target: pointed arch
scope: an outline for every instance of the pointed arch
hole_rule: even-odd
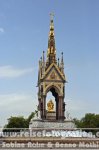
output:
[[[55,90],[55,94],[56,92],[59,97],[61,95],[60,90],[58,86],[53,84],[49,84],[51,85],[48,85],[45,91],[45,94],[46,96],[49,91],[53,92],[52,91],[53,88]]]

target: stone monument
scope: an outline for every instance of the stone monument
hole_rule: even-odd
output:
[[[45,53],[43,50],[43,55],[39,61],[38,81],[38,113],[39,115],[33,118],[30,123],[30,128],[70,128],[74,128],[75,126],[72,119],[67,119],[67,117],[65,117],[65,104],[64,100],[65,96],[65,83],[67,82],[64,71],[64,64],[63,53],[60,54],[62,55],[60,61],[56,56],[56,52],[55,39],[54,28],[53,15],[51,14],[50,24],[50,28],[48,40],[47,57],[45,60]],[[53,100],[50,100],[46,106],[46,101],[47,93],[50,91],[55,98],[55,105],[56,103],[55,109],[57,110],[54,110],[54,105]],[[47,109],[46,107],[47,105]]]

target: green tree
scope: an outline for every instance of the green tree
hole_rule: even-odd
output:
[[[82,124],[81,120],[79,120],[76,118],[73,119],[75,124],[77,128],[82,128]]]
[[[21,116],[17,117],[12,117],[12,116],[8,119],[8,123],[9,124],[5,125],[3,132],[8,132],[12,131],[19,132],[20,130],[20,128],[28,128],[28,124],[26,119],[25,118]]]
[[[28,116],[27,121],[28,126],[29,128],[29,124],[32,118],[35,116],[36,112],[37,111],[33,112]]]
[[[9,128],[27,128],[27,124],[28,126],[27,121],[24,117],[21,116],[17,117],[13,117],[11,116],[8,120],[8,124],[4,127]]]
[[[79,120],[78,119],[74,119],[74,121],[77,127],[80,128],[99,128],[99,115],[97,114],[96,114],[89,113],[85,114],[85,116]]]
[[[25,118],[23,116],[13,117],[12,116],[8,119],[8,122],[7,125],[6,124],[4,128],[5,128],[4,131],[8,131],[8,130],[7,130],[8,128],[29,128],[29,123],[30,123],[30,121],[34,117],[35,113],[37,113],[37,111],[33,112],[28,116],[28,118]],[[17,131],[19,131],[18,129]],[[7,129],[6,128],[7,128]],[[6,129],[6,130],[5,130]],[[15,129],[16,130],[16,129]],[[10,130],[9,131],[10,131]]]
[[[5,126],[8,128],[27,128],[27,123],[26,119],[23,118],[25,117],[20,117],[22,116],[18,117],[10,117],[8,120],[8,124]]]

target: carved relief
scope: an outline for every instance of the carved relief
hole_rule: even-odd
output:
[[[56,77],[55,72],[52,72],[50,76],[51,79],[55,79]]]
[[[46,76],[45,80],[54,80],[61,81],[62,80],[59,75],[54,69],[53,71],[51,71],[47,77]]]
[[[59,87],[61,90],[61,84],[57,84]]]

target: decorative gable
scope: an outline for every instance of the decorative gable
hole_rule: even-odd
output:
[[[64,81],[65,83],[65,76],[61,73],[59,69],[56,65],[56,64],[53,63],[46,71],[44,76],[43,79],[43,80],[50,81],[62,81],[63,82]]]

